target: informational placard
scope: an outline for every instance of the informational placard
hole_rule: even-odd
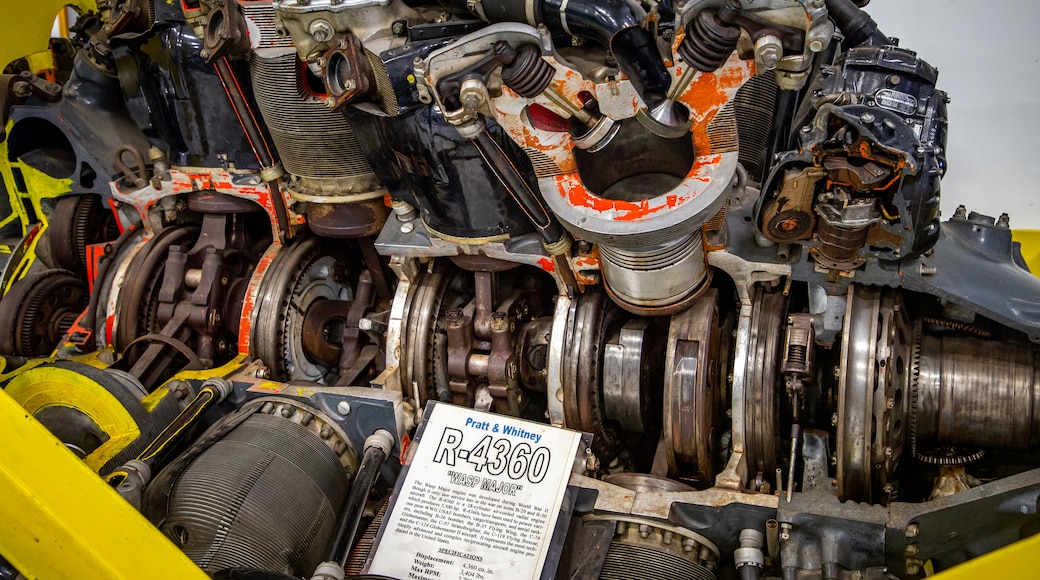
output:
[[[442,580],[538,579],[553,576],[556,562],[551,561],[550,549],[562,514],[568,518],[570,506],[563,506],[568,483],[578,457],[584,458],[589,436],[554,427],[441,403],[430,403],[397,486],[365,571],[401,579]]]

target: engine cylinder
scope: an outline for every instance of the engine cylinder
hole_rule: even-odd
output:
[[[330,111],[308,85],[307,72],[292,48],[257,50],[252,65],[253,83],[257,103],[287,172],[293,176],[287,184],[292,195],[302,201],[360,201],[373,198],[381,198],[384,192],[366,158],[353,129],[341,113]]]
[[[622,307],[626,304],[644,308],[652,308],[676,304],[700,287],[707,277],[702,240],[698,233],[665,245],[644,250],[629,250],[600,245],[600,264],[605,283]]]
[[[295,575],[308,575],[323,558],[335,531],[338,512],[349,487],[351,474],[328,440],[321,438],[315,427],[319,421],[313,416],[305,427],[297,416],[307,413],[285,404],[278,414],[266,414],[263,410],[276,410],[267,405],[260,412],[251,415],[189,463],[175,480],[169,494],[167,514],[158,527],[206,572],[211,574],[236,567]]]

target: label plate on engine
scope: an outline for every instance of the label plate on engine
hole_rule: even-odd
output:
[[[542,424],[431,401],[426,408],[424,421],[410,449],[365,571],[397,578],[430,580],[453,579],[477,580],[502,578],[535,580],[554,576],[574,499],[567,491],[569,478],[576,465],[583,466],[591,436]]]

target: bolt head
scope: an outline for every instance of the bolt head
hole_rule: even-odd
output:
[[[349,415],[351,411],[351,407],[349,401],[343,400],[345,401],[340,401],[337,405],[337,410],[340,414],[345,415]]]

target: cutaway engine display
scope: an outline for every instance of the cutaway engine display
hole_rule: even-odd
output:
[[[559,578],[919,579],[1040,532],[1040,286],[1012,242],[1009,218],[958,209],[940,221],[940,182],[946,170],[947,95],[937,87],[937,69],[882,31],[855,0],[102,0],[74,26],[68,69],[47,80],[15,64],[0,78],[5,202],[4,238],[18,238],[0,281],[2,388],[209,574],[219,578],[342,578],[361,574],[425,406],[434,401],[589,433],[589,459],[570,483],[580,489],[556,570]]]

